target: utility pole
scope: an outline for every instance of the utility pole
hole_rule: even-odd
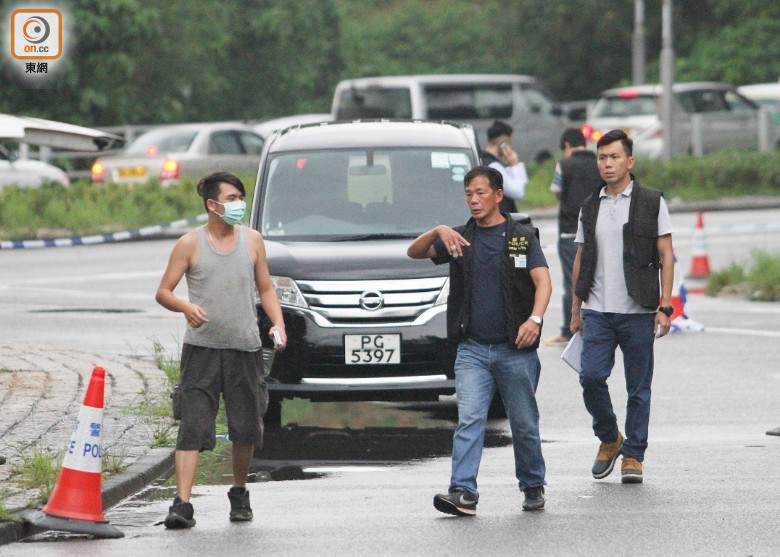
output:
[[[645,31],[644,27],[645,19],[645,4],[644,0],[634,0],[634,26],[632,52],[632,83],[635,85],[645,84],[646,74],[645,66],[646,62],[645,39]]]
[[[673,0],[663,0],[662,11],[662,47],[660,60],[661,66],[661,78],[662,84],[661,107],[662,135],[663,143],[662,160],[670,162],[672,154],[672,125],[672,85],[674,81],[674,55],[672,33]]]

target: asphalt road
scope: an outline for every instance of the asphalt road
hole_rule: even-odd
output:
[[[588,474],[597,448],[574,373],[559,360],[560,348],[541,347],[543,371],[538,394],[547,471],[547,509],[540,513],[523,513],[514,478],[511,448],[498,443],[485,451],[479,479],[481,498],[476,519],[448,518],[432,509],[431,496],[447,488],[449,456],[430,456],[420,460],[338,461],[338,444],[333,442],[334,457],[297,461],[306,480],[264,482],[251,485],[255,521],[249,524],[228,523],[226,485],[197,485],[194,500],[198,525],[190,532],[167,532],[160,524],[172,496],[170,488],[154,488],[109,510],[105,516],[127,536],[119,540],[87,540],[52,538],[0,547],[0,556],[133,555],[209,554],[328,555],[532,554],[547,555],[780,555],[780,535],[777,530],[780,438],[764,433],[780,425],[780,305],[696,296],[689,298],[685,311],[708,329],[704,333],[671,335],[658,341],[649,448],[645,463],[645,484],[623,487],[617,474],[598,482]],[[5,339],[143,355],[153,337],[168,339],[175,350],[181,337],[181,319],[155,307],[152,298],[172,242],[157,241],[133,244],[0,253],[0,321]],[[749,258],[752,248],[778,250],[778,234],[707,237],[712,268]],[[778,211],[705,215],[707,224],[777,222]],[[624,416],[625,397],[620,358],[610,384],[618,416]],[[682,232],[675,244],[681,266],[688,268],[692,237]],[[559,325],[560,302],[555,294],[546,319],[545,334],[553,334]],[[674,226],[690,233],[696,215],[674,215]],[[560,280],[556,255],[547,249],[556,287]],[[373,432],[378,442],[395,433]],[[409,443],[427,443],[418,436],[409,435]],[[451,420],[443,419],[441,429],[451,428]]]

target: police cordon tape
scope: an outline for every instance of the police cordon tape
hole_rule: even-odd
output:
[[[0,249],[20,249],[54,247],[69,247],[85,245],[93,245],[142,239],[158,235],[169,229],[179,228],[207,221],[207,212],[194,217],[178,220],[165,224],[151,226],[129,231],[106,234],[43,240],[6,240],[0,241]]]
[[[44,240],[0,240],[0,249],[16,249],[58,247],[68,247],[136,240],[161,234],[166,230],[184,227],[190,225],[207,221],[207,212],[194,217],[178,220],[165,224],[151,226],[129,231],[107,234]],[[744,235],[780,232],[780,221],[771,223],[760,223],[708,226],[705,229],[706,236]],[[558,230],[556,225],[539,226],[540,235],[544,238],[552,237],[557,238]],[[687,237],[695,235],[695,227],[680,229],[675,229],[672,234],[677,237]]]

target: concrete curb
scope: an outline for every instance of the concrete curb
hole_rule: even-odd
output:
[[[103,481],[101,492],[104,510],[117,504],[124,499],[136,493],[158,478],[171,476],[174,466],[175,449],[171,448],[150,449],[147,454],[128,467],[124,472],[110,477]],[[0,522],[0,546],[16,542],[40,532],[26,517],[27,513],[35,511],[26,510],[15,514],[16,520],[12,522]]]

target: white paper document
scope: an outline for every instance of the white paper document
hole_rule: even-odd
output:
[[[579,331],[574,334],[561,354],[561,359],[578,373],[581,371],[582,338]]]

